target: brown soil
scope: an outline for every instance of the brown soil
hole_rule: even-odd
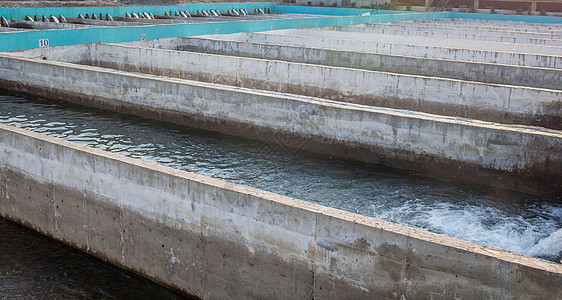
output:
[[[225,1],[217,0],[199,0],[195,1],[185,0],[68,0],[55,0],[33,1],[25,1],[14,0],[10,1],[0,1],[0,7],[6,7],[10,8],[17,7],[88,7],[121,6],[166,6],[181,5],[191,3],[202,3],[225,2],[247,2],[245,1],[240,1],[230,0]]]

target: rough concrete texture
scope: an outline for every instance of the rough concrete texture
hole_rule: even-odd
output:
[[[495,85],[469,81],[454,80],[443,78],[427,77],[308,64],[199,53],[96,44],[91,47],[91,65],[113,68],[120,70],[145,73],[264,90],[318,97],[338,101],[375,106],[414,110],[435,114],[454,116],[511,124],[527,124],[562,130],[562,90],[548,90],[515,86]],[[555,76],[559,81],[561,72],[556,72]],[[541,76],[540,70],[535,76]]]
[[[0,124],[0,214],[54,238],[169,286],[205,299],[314,299],[556,299],[561,297],[562,265],[423,231],[317,205],[94,149]]]
[[[20,51],[6,52],[4,53],[9,53],[10,56],[14,56],[35,59],[43,60],[48,60],[66,62],[74,62],[76,63],[85,61],[89,61],[91,56],[90,51],[91,45],[87,44],[80,44],[78,45],[67,46],[57,47],[45,47],[28,49]]]
[[[399,43],[391,41],[370,41],[329,38],[297,37],[293,36],[258,33],[240,33],[227,35],[207,36],[210,38],[225,40],[229,40],[301,47],[308,47],[338,50],[376,53],[385,54],[442,59],[488,63],[523,66],[562,69],[562,55],[547,55],[527,53],[512,52],[508,49],[500,50],[482,50],[456,47],[452,44],[444,46],[426,45],[411,44],[406,41]]]
[[[562,47],[562,36],[557,35],[546,37],[539,34],[533,34],[526,36],[519,34],[511,34],[503,33],[503,35],[487,34],[484,32],[464,32],[454,31],[450,32],[446,31],[435,31],[428,29],[424,30],[420,29],[381,28],[366,26],[339,26],[319,28],[322,30],[329,30],[349,32],[358,32],[370,34],[379,34],[402,35],[430,38],[461,39],[466,40],[483,41],[505,43],[528,44]]]
[[[502,123],[527,124],[557,129],[562,129],[560,107],[562,103],[562,90],[550,90],[522,87],[524,83],[540,78],[549,85],[558,86],[562,70],[529,68],[528,77],[519,77],[521,81],[514,86],[494,85],[474,81],[454,80],[443,78],[415,76],[366,70],[334,67],[323,65],[231,56],[211,54],[100,44],[72,48],[77,51],[89,51],[83,55],[53,49],[49,52],[35,50],[29,51],[28,58],[45,58],[92,65],[132,72],[137,72],[265,90],[319,97],[332,100],[366,105],[415,110],[435,114],[462,117]],[[478,72],[486,69],[486,65],[474,64],[476,70],[456,69],[462,74],[472,74],[472,77],[486,79],[486,75]],[[402,70],[419,69],[423,67],[414,58],[410,65],[403,66]],[[432,68],[423,68],[426,73],[438,72],[440,63],[428,64]],[[400,66],[389,61],[386,70],[401,70]],[[514,69],[504,68],[508,74],[517,74]],[[489,75],[494,78],[501,78],[502,73]],[[337,61],[335,56],[323,60]],[[441,65],[460,66],[442,62]],[[311,57],[313,53],[306,53],[305,57]],[[171,41],[161,45],[173,45]],[[19,51],[19,56],[28,51]],[[505,79],[514,78],[508,75]],[[82,58],[82,61],[72,60]],[[490,70],[497,71],[498,67]],[[274,52],[268,49],[267,53]]]
[[[163,40],[130,43],[132,46],[136,46],[224,55],[236,56],[293,62],[358,69],[437,77],[498,84],[523,86],[550,89],[560,89],[560,78],[562,78],[562,69],[542,68],[501,64],[464,61],[396,55],[333,49],[259,43],[242,42],[198,37],[179,37],[173,39],[173,42]]]
[[[430,46],[435,46],[470,49],[500,51],[504,51],[511,48],[518,52],[558,56],[562,51],[562,47],[558,46],[550,46],[531,44],[518,44],[503,42],[493,42],[463,39],[452,39],[445,36],[437,37],[425,37],[391,34],[381,34],[357,32],[349,32],[329,30],[325,30],[320,27],[315,29],[291,29],[265,32],[265,34],[282,35],[290,36],[294,38],[307,39],[315,38],[316,39],[328,38],[332,39],[355,40],[374,42],[397,42],[407,44],[412,44]]]
[[[382,29],[386,29],[390,30],[395,29],[412,31],[410,30],[429,31],[436,32],[457,33],[461,30],[479,33],[478,35],[523,37],[528,38],[553,39],[558,40],[562,38],[562,30],[534,30],[534,28],[521,29],[515,28],[513,29],[508,27],[504,28],[492,27],[487,27],[474,25],[472,26],[468,25],[460,26],[450,23],[445,25],[433,24],[432,25],[408,21],[402,21],[404,22],[382,23],[370,23],[355,25],[352,27],[361,27]]]
[[[173,78],[125,72],[66,63],[12,57],[1,55],[0,60],[0,76],[4,85],[25,92],[128,113],[245,137],[274,141],[274,135],[284,135],[309,140],[306,149],[395,167],[427,172],[535,194],[560,195],[562,175],[562,135],[561,131],[532,127],[506,125],[406,111],[335,102],[316,98],[191,81]]]
[[[35,29],[68,29],[87,28],[92,26],[78,24],[64,23],[57,23],[37,21],[15,20],[9,20],[10,27],[16,28]]]
[[[476,26],[486,28],[492,28],[516,30],[544,32],[555,31],[562,31],[562,27],[560,24],[552,23],[531,23],[519,21],[488,20],[480,19],[459,19],[442,18],[440,19],[431,19],[415,21],[416,23],[423,24],[433,24],[449,26],[450,25],[459,27],[470,26]]]

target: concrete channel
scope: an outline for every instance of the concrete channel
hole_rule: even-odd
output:
[[[142,74],[67,63],[13,57],[0,55],[2,82],[16,89],[43,96],[56,97],[94,106],[112,109],[158,119],[245,137],[270,140],[273,132],[310,140],[306,147],[310,150],[403,168],[443,175],[452,175],[470,181],[497,184],[502,187],[532,193],[558,193],[562,153],[551,149],[560,149],[561,135],[559,131],[446,117],[393,109],[334,102],[319,98],[200,82],[149,74]],[[521,149],[532,149],[534,156],[520,157]],[[506,174],[505,180],[490,180],[499,174]]]
[[[353,26],[338,26],[327,28],[322,28],[322,30],[329,30],[349,32],[358,32],[372,34],[386,34],[406,36],[415,36],[427,38],[434,38],[457,39],[494,42],[503,43],[529,44],[562,47],[562,35],[557,34],[546,36],[542,34],[535,34],[525,35],[517,33],[510,33],[504,32],[500,35],[483,32],[472,33],[470,32],[449,31],[424,29],[378,28],[380,27],[366,26],[362,24]]]
[[[173,50],[253,58],[348,68],[416,75],[507,85],[523,86],[558,90],[560,87],[561,69],[520,66],[489,63],[479,63],[467,61],[429,58],[344,50],[335,50],[327,48],[320,48],[274,44],[245,42],[218,38],[214,36],[200,36],[198,37],[184,37],[127,43],[127,45],[160,49]]]
[[[440,19],[417,20],[416,23],[425,24],[434,24],[459,27],[470,26],[476,26],[479,28],[499,28],[512,30],[533,31],[543,32],[546,31],[558,31],[562,30],[562,26],[558,23],[532,23],[519,21],[495,20],[473,19],[464,19],[460,18],[456,19],[444,18],[438,18]]]
[[[517,65],[531,67],[536,67],[562,69],[562,55],[558,54],[552,55],[512,52],[508,47],[501,50],[490,50],[472,49],[469,45],[464,48],[455,47],[452,43],[446,46],[439,46],[390,41],[373,41],[327,38],[304,37],[258,33],[239,33],[222,36],[213,37],[216,39],[245,42],[261,43],[271,45],[284,45],[288,46],[322,48],[326,49],[359,52],[431,58],[449,60],[510,65]]]
[[[70,29],[87,28],[91,28],[92,26],[80,24],[64,23],[53,23],[36,21],[16,20],[11,20],[10,23],[11,28],[34,29],[41,29],[45,30],[52,29]]]
[[[67,61],[74,63],[79,63],[132,72],[138,72],[213,83],[310,96],[351,103],[412,110],[436,114],[462,117],[509,124],[527,124],[562,129],[559,106],[562,101],[562,91],[515,86],[495,85],[471,81],[463,81],[444,78],[427,77],[298,63],[180,51],[170,51],[123,46],[94,44],[88,49],[90,61]],[[549,73],[536,69],[532,77],[547,78],[553,84],[559,80],[562,73],[555,70]],[[372,82],[385,83],[373,86]],[[186,67],[176,68],[178,63]],[[484,73],[481,79],[486,80]]]
[[[492,27],[485,28],[478,26],[471,26],[467,25],[461,26],[456,26],[452,24],[441,25],[435,24],[427,25],[405,21],[407,22],[396,22],[391,24],[385,23],[370,23],[355,25],[353,27],[361,27],[394,30],[414,30],[428,32],[435,32],[458,33],[459,30],[476,31],[481,35],[498,36],[506,36],[530,38],[557,39],[562,39],[562,30],[518,30],[507,27],[502,30],[502,28]]]
[[[4,158],[0,164],[0,213],[5,217],[19,222],[47,235],[187,293],[210,299],[233,298],[279,299],[296,298],[370,298],[374,296],[392,299],[401,296],[414,299],[435,297],[473,299],[485,297],[519,298],[523,295],[533,298],[554,299],[560,295],[558,287],[562,279],[562,267],[556,264],[431,233],[321,206],[110,153],[11,127],[0,125],[0,152]]]
[[[424,37],[393,34],[383,34],[343,31],[348,29],[344,27],[333,27],[330,29],[341,29],[340,31],[336,30],[325,30],[324,28],[312,29],[292,29],[269,32],[269,34],[290,36],[294,38],[298,37],[302,40],[311,38],[320,39],[325,38],[329,39],[352,40],[357,40],[371,42],[397,42],[405,44],[430,45],[445,47],[476,49],[479,50],[504,51],[511,48],[517,49],[518,52],[527,53],[549,55],[560,55],[562,52],[562,47],[556,46],[529,44],[516,44],[505,42],[493,42],[462,39],[454,39],[448,38],[444,35],[440,37]]]
[[[559,197],[562,193],[562,90],[559,83],[562,67],[561,46],[547,45],[520,24],[515,27],[525,33],[510,34],[526,40],[496,41],[471,40],[469,36],[436,31],[429,37],[408,36],[412,28],[392,29],[376,24],[369,25],[183,37],[118,44],[99,43],[32,49],[0,53],[0,84],[12,90],[273,143],[282,135],[287,146],[460,180],[545,197]],[[276,299],[299,298],[381,298],[390,299],[461,298],[554,299],[562,297],[562,265],[330,208],[82,146],[0,124],[0,214],[54,238],[188,294],[207,299],[236,298]],[[495,22],[417,21],[425,26],[432,24],[494,27]],[[307,140],[304,146],[289,142]]]

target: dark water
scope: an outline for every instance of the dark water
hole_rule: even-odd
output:
[[[560,261],[562,252],[562,206],[551,199],[540,199],[532,196],[436,178],[348,160],[337,159],[273,145],[165,123],[59,102],[41,99],[31,96],[0,91],[0,122],[97,148],[185,170],[360,214],[387,220],[519,253]]]
[[[46,237],[34,231],[4,219],[0,217],[0,299],[188,299],[178,295],[155,283],[111,265],[52,239]]]

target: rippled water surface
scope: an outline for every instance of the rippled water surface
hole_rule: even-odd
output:
[[[482,186],[456,182],[347,160],[337,159],[305,152],[296,153],[285,148],[205,131],[148,120],[126,115],[93,109],[61,102],[49,101],[25,95],[2,92],[0,98],[0,122],[97,148],[193,172],[364,215],[391,221],[470,241],[559,262],[562,254],[562,206],[551,199],[542,199],[527,195]]]
[[[24,227],[4,219],[0,217],[0,299],[171,299],[188,299],[177,295],[154,283],[139,276],[118,268]]]

